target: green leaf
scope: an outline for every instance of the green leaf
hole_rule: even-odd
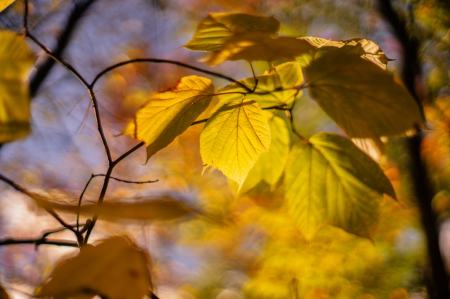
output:
[[[210,13],[208,17],[201,21],[193,37],[184,47],[196,51],[202,51],[213,52],[221,49],[226,39],[232,35],[247,32],[262,32],[275,33],[279,31],[280,24],[274,17],[266,17],[254,16],[246,14],[236,13]]]
[[[11,4],[16,0],[0,0],[0,12],[7,8],[7,7]]]
[[[309,94],[331,118],[352,138],[375,138],[383,136],[398,135],[423,124],[423,120],[420,109],[408,91],[394,81],[393,75],[354,54],[342,53],[339,49],[327,52],[313,61],[305,70],[305,79],[309,86]]]
[[[294,60],[296,57],[309,52],[315,48],[307,41],[292,37],[278,36],[264,32],[253,32],[251,33],[243,33],[232,36],[226,39],[221,49],[211,53],[202,60],[212,66],[220,64],[227,60],[237,61],[235,60],[260,61]]]
[[[30,101],[28,85],[26,81],[28,75],[36,60],[22,37],[10,31],[2,30],[0,33],[0,63],[1,67],[0,78],[0,143],[6,143],[25,136],[30,132]]]
[[[302,71],[298,63],[293,62],[289,62],[276,66],[274,70],[267,71],[261,76],[257,76],[258,84],[254,93],[248,94],[246,95],[246,99],[254,100],[262,108],[281,106],[288,106],[292,104],[296,95],[300,92],[295,87],[301,84],[303,80],[303,76]],[[222,104],[239,101],[242,97],[242,93],[249,93],[244,88],[236,83],[232,83],[218,90],[218,98]],[[250,77],[238,81],[252,90],[255,85],[255,81],[254,77]]]
[[[326,224],[334,225],[361,237],[372,238],[377,228],[380,215],[380,204],[385,193],[395,199],[395,193],[391,184],[378,165],[369,157],[360,150],[349,140],[339,135],[326,133],[318,133],[311,138],[307,144],[300,142],[293,147],[288,159],[285,174],[286,199],[291,212],[304,236],[309,239],[313,236],[320,227]]]
[[[116,236],[102,241],[101,243],[95,246],[89,245],[82,247],[80,252],[74,257],[64,260],[58,264],[48,280],[43,286],[38,289],[37,297],[42,298],[91,298],[97,295],[105,298],[116,299],[140,299],[147,295],[152,287],[151,275],[149,269],[150,261],[150,257],[147,253],[140,249],[128,238]]]
[[[184,132],[201,113],[207,108],[211,101],[214,94],[214,87],[211,81],[205,78],[194,76],[189,76],[181,79],[177,86],[170,90],[158,93],[151,96],[149,100],[136,114],[122,133],[132,136],[137,139],[144,141],[147,147],[147,160],[158,151],[168,145],[179,135]]]
[[[262,180],[273,186],[278,182],[283,173],[289,153],[290,145],[290,133],[285,121],[281,118],[272,114],[271,112],[264,111],[267,116],[271,134],[271,140],[268,152],[263,152],[255,164],[251,169],[241,189],[241,193],[253,188]]]
[[[357,38],[348,40],[340,41],[341,40],[335,41],[327,40],[322,38],[314,37],[303,37],[302,39],[308,41],[312,45],[322,50],[332,50],[335,48],[340,48],[342,53],[356,54],[360,56],[364,59],[373,63],[378,66],[384,70],[387,68],[387,62],[391,60],[387,58],[384,53],[377,44],[370,40],[361,38]]]
[[[225,105],[221,108],[208,120],[202,133],[200,139],[201,154],[205,167],[211,166],[216,167],[223,172],[226,176],[235,181],[241,186],[250,170],[253,166],[261,153],[268,151],[271,139],[270,130],[267,119],[263,112],[254,101],[246,100],[241,100],[243,101],[230,103]]]

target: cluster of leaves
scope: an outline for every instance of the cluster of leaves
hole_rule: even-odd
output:
[[[396,197],[393,187],[378,165],[349,139],[338,134],[321,132],[307,140],[298,134],[293,125],[293,108],[304,89],[350,138],[357,139],[359,143],[370,142],[382,149],[382,138],[406,133],[424,124],[421,109],[410,95],[386,70],[388,59],[376,44],[366,39],[355,39],[344,41],[330,41],[313,37],[296,38],[276,35],[281,24],[274,18],[232,13],[215,13],[200,22],[192,40],[184,46],[190,50],[210,52],[203,60],[213,67],[228,60],[268,61],[271,68],[262,75],[242,79],[217,90],[210,79],[197,76],[183,77],[174,88],[152,94],[122,132],[146,143],[147,160],[194,124],[206,122],[200,137],[200,150],[204,168],[215,167],[237,184],[240,191],[249,190],[261,181],[274,186],[284,179],[285,201],[297,228],[306,239],[311,239],[322,226],[329,224],[361,237],[372,238],[378,227],[383,196]],[[39,296],[74,297],[97,294],[109,298],[140,298],[147,294],[152,285],[148,269],[149,257],[126,238],[114,237],[94,247],[83,247],[79,255],[60,264],[53,273],[51,279],[38,290]],[[29,133],[30,101],[25,80],[35,60],[23,38],[4,30],[0,35],[0,60],[6,69],[0,76],[0,143],[10,142]],[[127,211],[128,204],[84,205],[81,212],[120,218],[147,219],[170,219],[187,214],[190,210],[176,203],[164,201],[134,206]],[[37,204],[48,210],[56,209],[79,213],[79,208],[52,204],[42,200]],[[95,259],[95,271],[86,276],[84,272]],[[208,108],[213,112],[207,119],[197,120]],[[122,281],[120,285],[110,288],[107,281]],[[143,215],[140,211],[153,210],[154,216]],[[214,96],[219,102],[212,108]]]
[[[278,109],[291,111],[303,89],[308,88],[310,95],[350,138],[369,139],[381,146],[381,137],[404,134],[423,123],[420,109],[408,92],[386,71],[387,58],[377,45],[367,39],[355,39],[347,41],[329,41],[319,38],[299,38],[278,36],[279,23],[273,18],[227,13],[211,14],[199,24],[192,40],[185,45],[187,49],[211,52],[204,60],[213,66],[227,60],[296,60],[276,65],[262,75],[240,80],[216,91],[210,79],[195,76],[183,77],[175,88],[152,95],[136,114],[123,133],[144,141],[147,147],[147,159],[170,143],[190,126],[209,106],[214,95],[219,98],[219,103],[213,108],[214,112],[207,120],[200,138],[200,146],[204,167],[216,167],[242,187],[251,170],[252,185],[263,179],[274,186],[284,173],[286,199],[302,233],[309,239],[323,224],[332,224],[357,235],[371,238],[375,232],[379,218],[379,207],[384,193],[395,198],[392,186],[377,164],[345,137],[330,133],[320,133],[307,140],[298,135],[291,148],[290,131],[295,131],[286,119],[269,112]]]

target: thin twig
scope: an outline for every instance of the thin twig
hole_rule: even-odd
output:
[[[289,114],[288,117],[289,117],[292,131],[296,136],[300,138],[303,143],[307,144],[308,142],[308,140],[301,135],[295,128],[294,123],[294,119],[292,111],[293,111],[295,103],[295,101],[294,101],[292,106],[288,109],[282,109],[287,111],[285,112]]]
[[[48,231],[43,233],[42,238],[43,239],[49,236],[49,235],[61,232],[67,230],[67,229],[68,228],[64,227],[59,229]],[[76,225],[71,225],[72,228],[76,227]]]
[[[58,37],[54,51],[51,51],[55,57],[61,57],[65,49],[68,44],[73,33],[77,25],[79,20],[83,17],[90,7],[96,0],[88,0],[81,3],[74,0],[75,6],[68,17],[66,26],[59,37]],[[43,65],[40,65],[30,82],[30,94],[32,98],[35,96],[40,86],[43,82],[47,76],[54,65],[55,61],[49,58]],[[25,3],[24,26],[26,33],[28,29],[27,23],[28,25],[28,0],[25,0]]]
[[[125,153],[115,160],[115,161],[111,164],[116,165],[121,161],[134,152],[141,147],[145,145],[145,144],[146,143],[142,142],[140,143]]]
[[[56,61],[62,65],[73,74],[76,78],[80,80],[83,85],[88,88],[89,86],[88,82],[87,82],[73,66],[64,60],[60,58],[53,54],[51,50],[49,49],[44,45],[35,37],[27,30],[26,31],[25,35],[29,38],[37,45],[49,56]]]
[[[90,183],[94,177],[94,176],[92,173],[91,176],[87,183],[86,184],[81,194],[80,195],[78,203],[77,212],[77,216],[76,220],[77,226],[76,224],[77,232],[79,232],[79,222],[80,210],[83,197]]]
[[[73,247],[78,248],[79,247],[77,242],[73,242],[60,240],[50,240],[46,238],[32,239],[17,239],[7,238],[9,239],[0,240],[0,246],[6,245],[21,244],[35,244],[36,246],[43,245],[49,245],[62,246]]]
[[[16,190],[28,196],[37,202],[41,199],[35,197],[37,196],[18,184],[7,178],[1,174],[0,175],[0,180],[8,184],[14,188]],[[73,232],[79,241],[82,237],[73,227],[65,222],[52,208],[44,206],[43,208],[51,215],[63,226],[67,229]]]
[[[110,178],[117,181],[125,183],[134,184],[143,184],[154,183],[159,182],[159,180],[155,180],[141,181],[135,181],[125,180],[114,177],[111,176]],[[96,174],[91,176],[94,176],[92,177],[107,176],[104,174]]]
[[[109,165],[104,181],[101,192],[100,193],[99,198],[97,202],[97,206],[99,207],[102,205],[108,186],[111,175],[113,168],[117,164],[113,163]],[[84,244],[87,244],[91,233],[99,217],[99,213],[97,213],[92,217],[92,222],[86,233],[86,235],[84,239]]]
[[[105,69],[99,73],[97,75],[92,82],[90,86],[93,88],[97,81],[103,76],[107,73],[117,68],[128,64],[135,63],[163,63],[175,65],[186,68],[196,71],[211,75],[216,77],[224,79],[231,82],[239,85],[245,89],[250,93],[253,93],[252,89],[246,86],[240,82],[232,78],[219,73],[210,71],[193,66],[180,62],[169,60],[162,59],[146,58],[138,58],[140,59],[135,59],[118,63],[109,67]]]
[[[113,161],[112,162],[112,158],[108,143],[107,142],[103,129],[99,110],[98,102],[96,98],[95,94],[90,86],[87,86],[93,104],[93,108],[96,119],[97,127],[104,147],[108,162],[108,165],[111,165]]]

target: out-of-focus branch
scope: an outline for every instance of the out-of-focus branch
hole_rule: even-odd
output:
[[[421,213],[422,224],[426,233],[427,247],[431,270],[430,277],[425,278],[427,286],[430,299],[439,299],[450,298],[449,285],[449,277],[439,247],[439,226],[437,216],[433,210],[431,204],[434,193],[430,184],[425,165],[421,158],[420,149],[422,138],[419,130],[418,134],[408,140],[409,154],[411,159],[410,168],[415,194],[417,198]],[[404,55],[402,72],[403,82],[421,108],[422,104],[417,94],[415,88],[416,77],[420,75],[421,69],[418,53],[420,42],[407,31],[406,23],[393,8],[390,0],[378,0],[380,12],[392,28],[394,34],[402,46]]]
[[[55,57],[60,57],[64,51],[70,40],[73,32],[78,22],[82,17],[88,9],[96,0],[87,0],[85,1],[79,1],[79,3],[75,2],[74,7],[70,14],[68,18],[67,24],[63,31],[58,39],[56,47],[52,52]],[[53,59],[48,59],[44,64],[39,67],[36,73],[30,82],[30,94],[32,98],[35,96],[40,86],[47,76],[52,68],[55,62]],[[26,17],[24,17],[24,25],[26,31],[27,29],[28,22]],[[27,6],[27,1],[25,1],[25,6]]]
[[[74,227],[70,225],[65,222],[52,208],[48,207],[44,207],[45,210],[51,215],[63,226],[67,229],[73,232],[77,238],[77,239],[81,245],[83,238],[81,234],[72,228]],[[11,186],[16,190],[28,196],[37,202],[39,201],[39,198],[36,198],[35,194],[29,191],[23,187],[4,176],[0,174],[0,180],[6,183]]]

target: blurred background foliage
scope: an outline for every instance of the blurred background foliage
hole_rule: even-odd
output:
[[[203,124],[190,128],[145,164],[145,150],[141,149],[115,168],[114,176],[129,180],[160,180],[156,184],[130,185],[114,181],[110,183],[106,200],[112,201],[116,199],[134,201],[167,194],[214,217],[191,217],[179,222],[100,221],[94,232],[92,241],[118,234],[129,235],[153,256],[155,293],[162,299],[169,298],[329,298],[388,299],[425,298],[423,275],[427,270],[422,231],[418,220],[420,215],[411,191],[403,140],[391,139],[381,165],[398,194],[398,202],[385,198],[381,223],[373,241],[360,238],[333,227],[323,227],[313,240],[306,241],[287,216],[282,180],[273,186],[263,182],[238,194],[235,187],[217,170],[203,174],[198,140]],[[375,1],[353,0],[143,0],[97,0],[78,23],[63,56],[90,81],[105,67],[127,59],[147,57],[171,59],[207,68],[197,60],[204,55],[181,48],[192,36],[198,23],[210,12],[242,12],[274,17],[281,22],[281,34],[295,36],[315,36],[330,39],[368,38],[377,43],[391,60],[387,68],[397,76],[403,57],[399,45],[376,10]],[[46,190],[56,197],[75,204],[91,173],[105,173],[107,165],[88,97],[85,90],[74,77],[56,64],[32,101],[32,133],[27,137],[3,146],[0,152],[0,171],[31,190]],[[450,9],[437,0],[394,1],[394,5],[408,22],[411,30],[421,41],[421,58],[423,65],[423,79],[418,78],[418,92],[429,100],[425,108],[428,126],[422,152],[427,162],[437,194],[433,203],[442,220],[441,244],[444,256],[450,259],[450,234],[446,220],[450,212],[450,113],[449,107]],[[132,64],[118,69],[105,77],[96,87],[105,133],[115,158],[138,143],[128,136],[119,136],[129,119],[153,92],[175,85],[181,77],[192,74],[189,70],[168,65]],[[14,245],[0,247],[0,265],[1,283],[13,298],[25,298],[48,276],[58,259],[77,250],[47,246]],[[56,228],[58,224],[21,195],[2,184],[0,188],[0,236],[39,237],[44,231]],[[76,0],[35,0],[30,3],[30,29],[48,48],[54,48]],[[294,113],[296,129],[308,137],[319,131],[343,133],[318,107],[304,92]],[[19,0],[0,14],[0,28],[21,32],[23,3]],[[249,65],[241,62],[224,62],[213,70],[238,79],[251,76]],[[101,188],[101,179],[94,179],[85,196],[86,201],[95,201]],[[254,63],[257,75],[269,68],[266,62]],[[30,44],[39,57],[38,66],[47,59],[41,50]],[[211,77],[216,87],[223,87],[228,83]],[[61,232],[57,238],[72,237],[68,232]],[[67,214],[68,222],[75,221],[73,214]]]

